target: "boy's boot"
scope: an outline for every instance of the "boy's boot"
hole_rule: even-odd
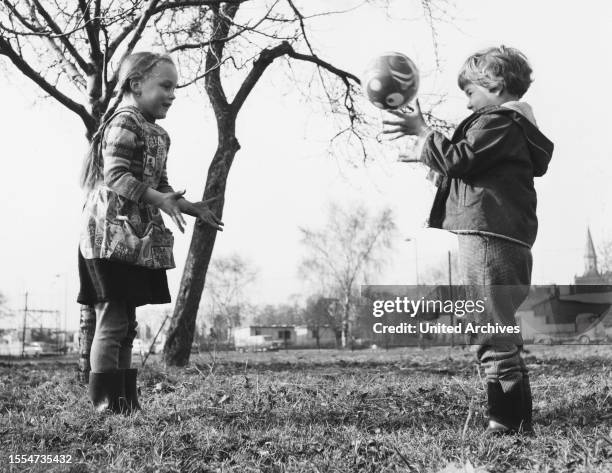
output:
[[[127,406],[130,411],[141,410],[141,407],[138,400],[137,375],[138,370],[135,368],[124,369],[125,386],[125,390]]]
[[[488,382],[487,386],[489,422],[485,434],[490,436],[521,433],[531,435],[533,434],[531,407],[532,403],[531,398],[531,393],[528,378],[524,376],[522,381],[515,384],[509,391],[504,393],[500,383],[498,382]]]
[[[90,372],[89,377],[89,395],[94,407],[96,411],[101,412],[123,413],[127,412],[127,406],[125,390],[125,377],[124,370],[115,370],[108,372]]]
[[[533,411],[532,395],[529,378],[528,374],[523,374],[523,378],[521,386],[523,393],[523,430],[527,433],[534,434],[533,426],[532,421],[532,409]]]

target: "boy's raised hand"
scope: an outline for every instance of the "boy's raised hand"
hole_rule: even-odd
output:
[[[407,106],[409,112],[402,112],[395,110],[390,110],[387,112],[398,118],[395,119],[387,119],[383,120],[383,125],[389,125],[390,127],[383,130],[383,134],[396,134],[388,139],[394,140],[407,135],[421,135],[428,129],[422,113],[418,99],[417,98],[415,108]]]

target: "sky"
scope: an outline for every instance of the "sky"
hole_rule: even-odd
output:
[[[568,283],[582,271],[587,225],[591,228],[596,246],[611,238],[612,159],[606,142],[610,129],[608,84],[612,73],[610,57],[612,5],[607,1],[563,2],[549,0],[513,2],[511,11],[506,1],[462,0],[452,9],[454,19],[436,26],[440,68],[436,71],[431,31],[423,21],[412,19],[421,15],[420,2],[397,2],[388,13],[370,6],[341,16],[313,20],[313,41],[321,56],[344,69],[360,74],[373,57],[387,50],[401,51],[413,59],[421,71],[420,98],[425,103],[436,94],[445,94],[446,102],[436,110],[438,115],[456,123],[467,115],[466,100],[456,85],[456,73],[468,55],[487,46],[504,44],[521,49],[531,61],[535,80],[524,99],[532,105],[541,130],[556,144],[548,174],[536,181],[540,227],[534,249],[533,284]],[[241,146],[229,175],[224,213],[225,231],[218,236],[213,256],[239,253],[257,268],[259,276],[249,292],[253,303],[278,303],[310,290],[296,273],[304,253],[298,228],[322,226],[330,202],[346,206],[362,203],[374,212],[387,206],[393,209],[398,229],[389,264],[376,281],[381,284],[414,284],[416,258],[420,272],[443,261],[448,250],[455,248],[455,238],[445,232],[423,228],[435,191],[424,178],[425,168],[396,162],[396,151],[381,144],[381,155],[366,163],[343,156],[330,156],[329,140],[337,130],[307,97],[297,93],[280,63],[271,66],[248,99],[236,125]],[[68,329],[78,326],[78,276],[76,267],[79,220],[83,197],[76,181],[85,147],[81,119],[42,93],[8,63],[0,87],[3,169],[0,245],[0,290],[8,299],[9,308],[22,309],[27,290],[30,308],[65,311]],[[173,139],[167,169],[174,189],[186,189],[189,200],[201,199],[206,173],[216,145],[214,117],[206,99],[195,90],[181,90],[163,125]],[[191,223],[184,235],[174,228],[176,269],[168,272],[172,297],[176,295],[191,234]],[[313,11],[325,1],[308,2]],[[339,0],[339,7],[352,2]]]

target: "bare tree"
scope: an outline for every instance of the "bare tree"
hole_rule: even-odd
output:
[[[210,8],[206,16],[200,19],[199,25],[206,24],[201,38],[194,41],[193,31],[173,31],[171,35],[159,34],[163,42],[172,51],[182,51],[189,70],[196,71],[191,82],[203,76],[205,89],[216,117],[218,137],[217,149],[209,168],[203,198],[219,197],[211,205],[218,217],[222,215],[228,174],[236,154],[240,147],[236,134],[236,120],[243,105],[265,72],[275,60],[282,58],[308,63],[315,67],[332,107],[336,109],[343,107],[350,129],[358,120],[354,98],[359,79],[355,75],[340,69],[319,57],[313,49],[306,33],[305,18],[292,0],[268,2],[268,7],[259,18],[249,17],[242,19],[237,16],[241,4],[224,3]],[[189,358],[189,348],[193,327],[216,237],[216,230],[196,223],[182,278],[164,354],[165,362],[172,365],[185,365]],[[225,84],[236,82],[236,76],[223,76],[222,71],[225,66],[244,73],[232,100],[227,97]],[[196,53],[195,58],[191,53],[203,47],[207,48],[205,57],[202,62]],[[340,88],[327,87],[327,82],[335,79],[342,84]],[[178,43],[183,38],[189,38],[188,42]],[[303,48],[306,52],[298,52]]]
[[[256,314],[253,320],[253,323],[259,325],[298,325],[304,323],[303,314],[298,305],[285,303],[275,305],[271,304],[267,304],[261,307],[255,309]]]
[[[608,238],[604,238],[604,240],[597,246],[598,268],[599,272],[607,279],[612,282],[612,239]]]
[[[0,0],[0,56],[6,57],[18,71],[33,82],[47,95],[80,118],[84,125],[85,137],[90,140],[101,122],[112,113],[118,104],[117,87],[119,69],[122,62],[139,44],[153,21],[160,21],[175,12],[193,9],[201,11],[220,3],[214,0],[129,0],[125,2],[94,0],[69,1],[65,0]],[[89,350],[95,327],[95,312],[92,307],[83,306],[81,310],[80,331],[79,335],[81,355],[79,363],[81,381],[87,381],[89,370]],[[246,0],[232,0],[237,4]]]
[[[245,289],[256,280],[257,271],[239,255],[235,254],[228,257],[213,259],[208,277],[208,283],[206,289],[207,300],[212,321],[215,327],[223,325],[228,341],[233,328],[240,323],[244,315],[244,310],[249,307],[248,301],[245,294]]]
[[[8,318],[12,318],[16,315],[7,307],[7,300],[4,294],[0,292],[0,319]]]
[[[315,295],[306,300],[306,306],[303,312],[303,320],[313,331],[316,341],[317,348],[320,348],[320,333],[322,328],[329,328],[334,332],[336,340],[336,345],[340,346],[342,342],[342,335],[343,319],[342,321],[343,308],[338,298],[332,297],[326,297],[319,295]]]
[[[392,247],[392,237],[395,227],[390,208],[372,216],[362,205],[346,211],[333,204],[330,209],[328,220],[324,228],[316,230],[301,228],[302,242],[307,249],[308,255],[304,260],[301,267],[303,273],[321,282],[323,289],[336,296],[342,305],[342,346],[346,348],[350,333],[350,324],[352,307],[358,294],[358,285],[367,284],[369,279],[381,270],[385,262],[385,251]]]

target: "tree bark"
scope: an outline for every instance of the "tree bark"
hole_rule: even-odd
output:
[[[346,348],[348,344],[350,333],[350,300],[348,296],[345,296],[345,300],[343,306],[342,329],[342,348]]]
[[[197,222],[195,227],[184,270],[164,351],[164,361],[167,365],[176,366],[184,366],[189,362],[190,351],[193,340],[198,310],[208,268],[211,258],[217,231],[208,225]],[[221,218],[223,208],[225,191],[228,174],[234,158],[240,147],[234,133],[235,125],[234,116],[219,126],[220,134],[218,146],[209,170],[203,200],[215,197],[219,198],[209,206]]]

